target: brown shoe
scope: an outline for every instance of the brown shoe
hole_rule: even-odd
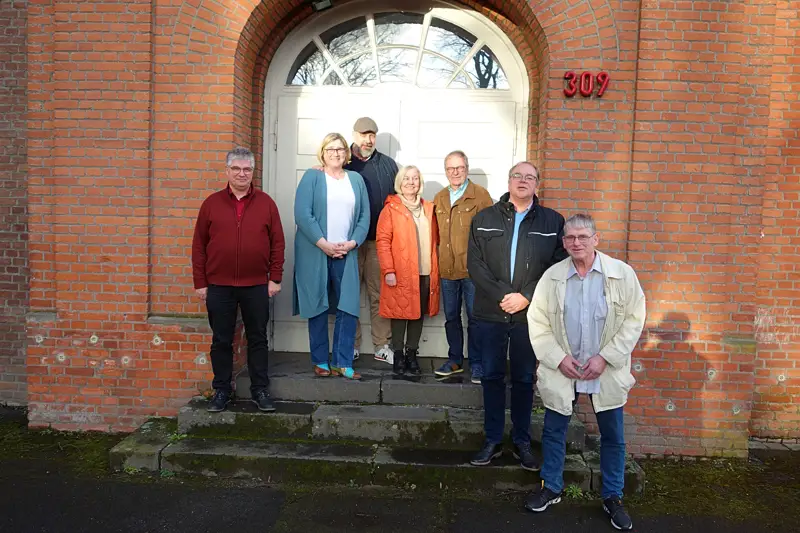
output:
[[[314,372],[316,376],[321,377],[327,377],[331,375],[331,371],[323,367],[316,365],[314,367]]]

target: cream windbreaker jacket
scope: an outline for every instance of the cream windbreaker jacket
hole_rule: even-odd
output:
[[[644,325],[646,313],[645,296],[633,269],[625,263],[597,251],[604,277],[604,294],[608,309],[608,313],[600,342],[600,355],[609,363],[599,378],[601,393],[593,395],[594,410],[598,412],[621,407],[626,403],[628,393],[636,381],[631,372],[631,354],[639,339]],[[530,339],[535,353],[540,363],[537,370],[538,387],[544,406],[563,415],[571,415],[575,392],[575,381],[563,375],[557,367],[570,351],[564,323],[564,303],[568,268],[572,261],[569,257],[548,269],[537,284],[527,315]]]

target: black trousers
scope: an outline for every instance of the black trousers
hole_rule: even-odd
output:
[[[391,320],[392,349],[395,351],[401,351],[405,348],[416,351],[419,347],[419,343],[423,328],[423,320],[425,315],[428,311],[428,302],[430,287],[430,276],[420,276],[420,287],[421,315],[419,319],[410,320],[396,319]]]
[[[210,353],[214,377],[212,386],[215,390],[232,391],[233,352],[233,340],[236,326],[237,308],[240,308],[247,338],[247,361],[251,382],[250,392],[253,397],[259,392],[268,388],[268,358],[267,327],[269,316],[269,301],[267,284],[247,287],[241,287],[212,285],[208,287],[206,302],[209,322],[213,335]]]

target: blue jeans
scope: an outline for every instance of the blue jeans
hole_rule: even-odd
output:
[[[533,403],[533,378],[536,366],[536,358],[531,345],[526,322],[510,323],[478,321],[477,327],[481,340],[483,369],[484,373],[482,381],[485,417],[484,425],[487,443],[498,444],[502,442],[505,423],[505,405],[506,391],[505,378],[507,353],[510,360],[512,440],[517,445],[530,443],[531,414]]]
[[[475,294],[475,288],[473,282],[468,278],[457,280],[440,279],[440,284],[445,316],[445,332],[449,347],[448,354],[448,360],[462,366],[464,355],[463,349],[464,339],[461,310],[463,301],[466,305],[466,309],[468,321],[468,356],[471,369],[481,366],[480,344],[479,346],[476,330],[476,322],[473,315],[473,306]]]
[[[622,498],[624,485],[625,451],[623,416],[623,407],[600,412],[596,416],[601,436],[600,464],[602,483],[602,499],[614,496]],[[542,438],[543,462],[540,475],[544,482],[545,487],[557,493],[563,491],[563,473],[566,451],[566,436],[568,424],[571,418],[546,408]]]
[[[357,317],[337,309],[335,322],[331,365],[340,368],[352,367],[354,351]],[[326,311],[310,319],[308,324],[311,356],[313,365],[327,364],[329,351],[328,326],[328,312]],[[341,297],[341,287],[345,264],[345,259],[336,259],[328,258],[328,288],[336,294],[337,302]]]

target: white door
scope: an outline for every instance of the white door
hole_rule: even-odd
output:
[[[425,179],[424,198],[429,200],[446,185],[443,158],[451,150],[464,150],[470,159],[471,180],[487,188],[495,200],[506,191],[507,173],[516,158],[517,146],[524,147],[526,126],[519,119],[528,115],[523,101],[527,92],[519,72],[513,72],[510,48],[488,21],[475,13],[440,7],[421,14],[394,12],[399,9],[375,0],[368,2],[355,2],[317,19],[288,38],[276,55],[268,79],[269,90],[267,112],[270,135],[265,136],[266,188],[278,203],[287,239],[284,291],[274,300],[272,345],[276,351],[308,352],[307,321],[292,316],[292,289],[294,227],[293,208],[296,186],[306,169],[318,165],[316,154],[323,136],[335,130],[349,139],[356,118],[369,115],[378,125],[377,149],[395,158],[399,165],[414,164],[420,168]],[[420,351],[420,355],[447,357],[443,312],[436,317],[426,319]],[[366,290],[362,290],[362,353],[372,353]]]

